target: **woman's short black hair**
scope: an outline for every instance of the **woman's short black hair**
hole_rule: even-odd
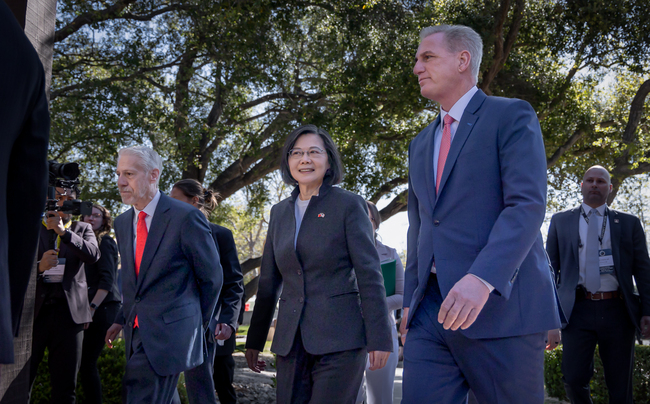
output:
[[[344,172],[343,167],[338,149],[328,132],[314,125],[304,125],[294,130],[286,139],[282,152],[282,157],[280,169],[282,174],[282,179],[286,184],[295,186],[299,183],[292,177],[288,163],[289,155],[289,151],[294,148],[295,143],[299,137],[305,134],[315,134],[321,137],[324,144],[327,155],[330,168],[326,171],[323,183],[327,185],[334,185],[338,184],[342,181]]]

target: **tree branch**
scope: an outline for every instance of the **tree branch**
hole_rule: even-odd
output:
[[[324,96],[321,92],[314,94],[298,94],[292,93],[282,92],[280,93],[269,94],[252,101],[239,105],[237,108],[241,110],[245,110],[275,99],[289,99],[293,101],[300,99],[305,99],[311,101],[320,99]]]
[[[138,0],[118,0],[116,3],[102,10],[94,10],[86,12],[78,16],[71,22],[54,33],[54,44],[62,41],[79,30],[83,27],[94,23],[114,19],[127,19],[139,21],[148,21],[159,15],[169,12],[183,10],[187,10],[197,8],[194,6],[179,4],[175,4],[156,10],[144,15],[137,15],[130,13],[119,14],[126,8]]]
[[[381,186],[377,191],[369,200],[374,203],[377,203],[381,197],[391,192],[396,187],[407,183],[408,179],[405,177],[397,177],[386,183]]]
[[[407,202],[408,190],[405,190],[398,195],[385,207],[379,212],[382,222],[388,219],[399,212],[403,212],[407,210]]]
[[[485,93],[490,94],[489,86],[499,72],[503,67],[508,57],[517,38],[523,17],[523,13],[525,9],[525,1],[521,0],[516,0],[516,8],[514,12],[513,19],[509,27],[505,42],[503,38],[503,32],[505,23],[508,17],[510,2],[509,0],[502,0],[497,22],[495,26],[494,56],[492,64],[483,75],[480,87]]]
[[[110,77],[100,80],[92,80],[63,87],[54,91],[51,91],[50,96],[50,100],[54,100],[55,98],[68,92],[90,87],[96,87],[116,82],[131,81],[140,76],[146,73],[165,69],[177,65],[180,58],[177,59],[169,63],[163,65],[152,67],[143,68],[130,75],[119,77]],[[151,83],[154,85],[159,86],[153,83]],[[165,87],[161,88],[165,90]]]

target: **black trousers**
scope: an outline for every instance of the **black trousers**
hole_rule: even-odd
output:
[[[43,358],[45,349],[48,349],[48,361],[51,384],[51,397],[50,402],[58,404],[75,403],[77,374],[80,366],[83,338],[83,324],[76,324],[72,319],[66,299],[61,299],[52,303],[43,305],[34,321],[32,348],[32,355],[30,361],[30,389],[33,384],[37,374],[38,367]]]
[[[313,355],[307,352],[303,346],[300,329],[298,329],[291,350],[287,356],[278,355],[276,359],[277,373],[277,402],[285,404],[327,404],[331,403],[344,404],[351,404],[355,403],[365,368],[367,351],[362,348],[321,355]]]
[[[221,355],[215,356],[213,369],[214,369],[213,375],[214,385],[221,404],[234,404],[237,402],[237,398],[235,390],[233,386],[235,367],[235,362],[231,353],[227,355]]]
[[[115,301],[101,304],[94,313],[93,320],[84,332],[81,363],[80,368],[80,379],[86,400],[84,401],[89,404],[102,404],[102,399],[101,381],[97,365],[97,361],[105,345],[105,338],[107,330],[113,323],[121,304]]]
[[[632,387],[632,376],[634,361],[634,347],[635,327],[631,321],[623,300],[616,298],[606,300],[594,301],[581,299],[576,301],[567,327],[562,331],[563,349],[562,370],[565,389],[570,400],[575,404],[591,403],[589,383],[594,371],[594,353],[597,344],[599,348],[599,353],[603,363],[605,379],[611,404],[633,404]]]

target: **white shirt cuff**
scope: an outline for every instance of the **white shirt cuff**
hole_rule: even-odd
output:
[[[470,274],[479,280],[488,288],[490,293],[495,289],[493,286],[486,281],[476,275],[472,274]]]

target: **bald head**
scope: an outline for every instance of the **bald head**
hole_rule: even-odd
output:
[[[598,165],[596,165],[589,168],[585,173],[581,185],[581,189],[583,197],[583,202],[587,205],[593,208],[597,208],[607,202],[607,198],[612,189],[610,173],[603,167]]]

